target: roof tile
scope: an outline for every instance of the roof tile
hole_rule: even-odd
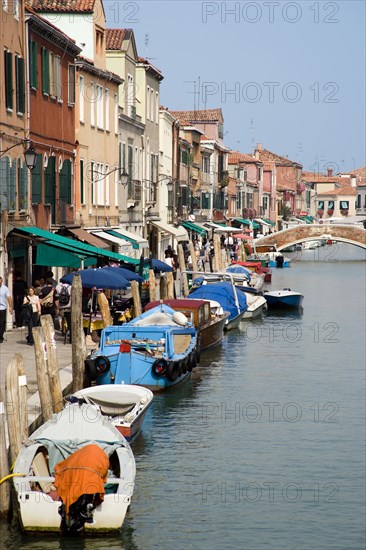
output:
[[[124,40],[129,38],[130,34],[133,31],[130,29],[106,29],[106,50],[122,50],[122,45]]]
[[[171,114],[179,120],[182,125],[185,125],[195,123],[216,122],[223,123],[223,117],[221,108],[217,109],[200,110],[186,111],[174,111],[170,110]]]
[[[26,0],[25,5],[26,8],[29,7],[36,11],[47,12],[63,12],[67,13],[84,12],[93,12],[95,0]]]

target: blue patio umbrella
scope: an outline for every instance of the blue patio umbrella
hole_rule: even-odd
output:
[[[122,275],[128,281],[134,280],[139,282],[143,282],[145,280],[140,275],[125,268],[117,266],[105,266],[107,267],[103,267],[103,270],[110,272],[119,276]]]
[[[71,283],[75,275],[80,275],[83,287],[86,288],[109,289],[113,290],[122,289],[127,289],[130,285],[129,281],[121,274],[113,273],[108,270],[101,268],[91,268],[77,271],[64,276],[59,280],[63,283],[73,284]]]
[[[151,259],[151,268],[156,271],[166,272],[170,272],[174,271],[173,268],[164,262],[157,259]]]

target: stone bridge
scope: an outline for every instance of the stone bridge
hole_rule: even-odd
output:
[[[255,242],[256,247],[270,245],[276,245],[278,251],[282,249],[297,243],[307,241],[324,239],[324,238],[347,243],[366,249],[366,230],[362,228],[350,225],[326,224],[306,224],[287,229],[258,239]]]

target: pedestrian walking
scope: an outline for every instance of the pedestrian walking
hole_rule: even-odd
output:
[[[32,332],[32,328],[38,326],[39,321],[39,317],[41,313],[41,306],[39,296],[36,295],[34,287],[30,287],[24,298],[23,303],[23,320],[24,324],[28,327],[28,334],[26,338],[28,345],[34,345],[34,341]]]
[[[50,314],[55,322],[55,316],[58,315],[59,309],[59,298],[58,294],[56,290],[53,286],[52,278],[47,278],[46,285],[42,289],[39,296],[41,305],[41,315]]]
[[[56,287],[56,292],[58,295],[59,311],[61,318],[60,327],[61,331],[64,335],[66,344],[67,335],[69,335],[69,339],[71,344],[71,290],[72,288],[70,284],[63,283],[59,283]]]
[[[0,277],[0,343],[4,342],[4,335],[6,328],[6,320],[7,310],[9,307],[9,313],[12,314],[13,312],[13,302],[8,287],[3,283],[3,279],[4,278]]]

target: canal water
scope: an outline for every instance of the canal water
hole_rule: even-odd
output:
[[[61,539],[56,536],[22,538],[16,525],[1,524],[1,549],[54,550],[112,550],[259,549],[292,550],[296,549],[363,550],[365,545],[365,310],[366,263],[364,251],[341,244],[292,254],[293,266],[288,269],[273,269],[272,289],[287,287],[305,294],[303,312],[288,314],[267,314],[264,319],[244,324],[241,329],[227,334],[222,345],[205,354],[189,382],[163,395],[156,396],[140,435],[133,447],[137,465],[136,490],[121,536],[83,539]]]

